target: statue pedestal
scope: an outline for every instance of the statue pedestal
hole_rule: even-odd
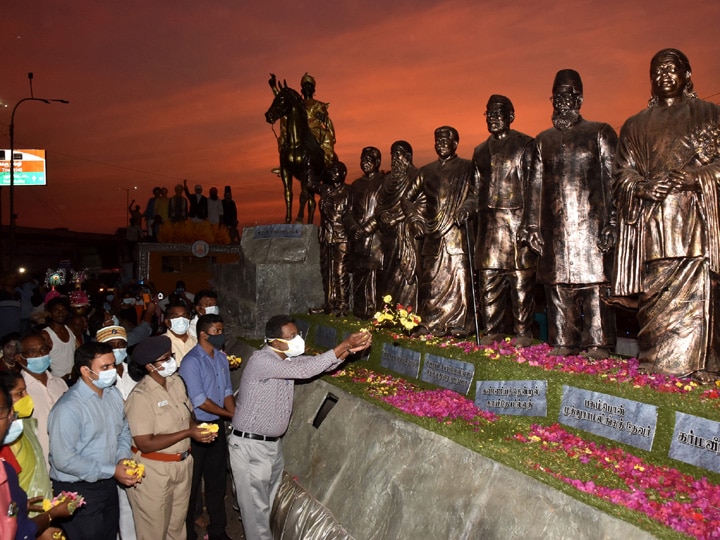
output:
[[[306,313],[309,308],[323,305],[324,297],[320,268],[320,260],[317,225],[283,224],[251,227],[244,227],[241,240],[242,256],[239,264],[217,266],[215,270],[215,278],[221,306],[229,310],[229,315],[237,321],[241,335],[254,338],[262,338],[267,320],[274,315],[286,313]]]

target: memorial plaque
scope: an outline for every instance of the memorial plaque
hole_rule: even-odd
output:
[[[476,381],[476,391],[475,404],[479,409],[502,415],[547,416],[547,380],[496,380],[494,381]]]
[[[675,426],[668,457],[715,472],[720,472],[720,423],[715,421],[679,412],[675,412]]]
[[[650,405],[602,393],[594,392],[563,385],[563,393],[559,416],[559,422],[569,426],[584,430],[601,436],[639,448],[650,451],[653,443],[657,421],[657,406]]]
[[[475,367],[472,363],[442,357],[426,353],[421,376],[421,380],[452,390],[461,394],[467,394],[474,377]]]
[[[288,238],[300,238],[302,235],[302,225],[298,224],[273,224],[271,225],[259,225],[254,227],[254,239]]]
[[[334,349],[337,345],[337,332],[336,328],[319,325],[316,330],[315,343],[319,348],[325,350]]]
[[[420,370],[420,352],[402,348],[388,343],[384,343],[381,358],[381,366],[385,368],[402,374],[409,377],[418,378]]]

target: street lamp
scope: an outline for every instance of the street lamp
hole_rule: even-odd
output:
[[[27,101],[39,101],[47,104],[58,103],[68,104],[69,100],[58,99],[34,98],[32,85],[33,73],[28,73],[28,78],[30,86],[31,97],[21,99],[15,105],[12,111],[11,117],[11,121],[9,129],[10,147],[10,174],[9,195],[10,217],[10,233],[9,266],[11,269],[13,265],[14,247],[15,220],[14,203],[14,151],[15,147],[14,140],[14,131],[15,125],[14,120],[16,111],[21,104]]]

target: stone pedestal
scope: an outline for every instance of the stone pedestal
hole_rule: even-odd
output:
[[[324,298],[320,268],[319,246],[316,225],[283,225],[244,227],[241,241],[242,257],[238,264],[221,265],[215,268],[214,282],[219,295],[219,303],[232,320],[239,334],[254,338],[263,338],[265,322],[275,314],[307,312],[308,308],[322,305]]]

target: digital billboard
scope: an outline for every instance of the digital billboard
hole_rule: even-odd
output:
[[[46,185],[46,169],[45,150],[38,149],[22,150],[17,148],[14,152],[14,185],[18,186],[25,185]],[[0,150],[0,186],[10,186],[10,149]]]

